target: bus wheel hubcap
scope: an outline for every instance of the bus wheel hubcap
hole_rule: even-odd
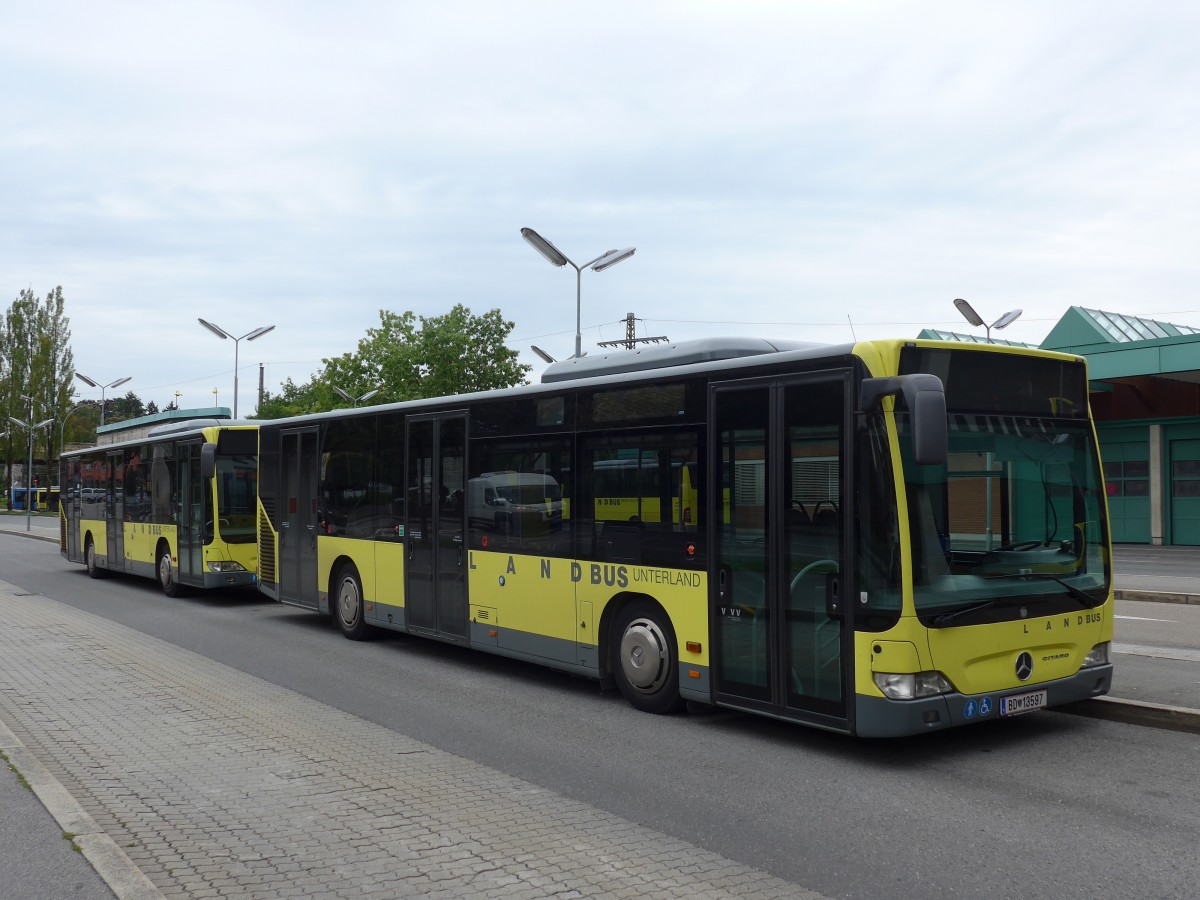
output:
[[[171,563],[170,558],[167,554],[163,554],[160,559],[159,568],[160,579],[163,586],[168,586],[171,582]]]
[[[358,593],[353,582],[348,580],[343,582],[339,594],[339,615],[346,626],[351,627],[356,624],[359,611]]]
[[[630,623],[622,636],[620,654],[622,671],[628,683],[641,692],[652,693],[661,688],[668,678],[669,646],[665,636],[657,624],[649,619],[639,618]]]

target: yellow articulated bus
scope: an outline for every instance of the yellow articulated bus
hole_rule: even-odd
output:
[[[279,601],[325,614],[352,640],[375,628],[393,629],[542,664],[614,685],[641,710],[669,713],[691,700],[863,736],[897,736],[998,719],[1105,694],[1111,685],[1112,580],[1106,504],[1082,358],[1019,348],[920,341],[874,341],[834,347],[741,339],[717,339],[552,363],[537,385],[261,423],[258,516],[260,590]]]
[[[173,596],[188,588],[211,589],[253,585],[257,579],[256,503],[257,493],[257,426],[211,420],[195,420],[161,426],[144,438],[62,454],[60,521],[60,551],[68,560],[83,563],[93,578],[112,572],[155,578],[166,595]]]

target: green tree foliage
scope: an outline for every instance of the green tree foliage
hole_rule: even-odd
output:
[[[38,422],[50,419],[60,424],[72,406],[73,355],[70,346],[70,330],[61,286],[56,288],[40,300],[31,289],[23,289],[7,310],[0,326],[0,402],[8,435],[3,444],[6,462],[6,482],[11,484],[11,467],[14,460],[25,458],[18,450],[28,447],[28,433],[8,420],[10,416],[24,421]],[[59,430],[53,426],[37,430],[35,434],[34,455],[40,459],[50,459],[56,455]]]
[[[268,395],[259,406],[258,418],[276,418],[343,407],[348,404],[332,389],[335,385],[354,398],[376,389],[380,391],[370,402],[392,402],[512,387],[523,382],[531,367],[518,363],[519,354],[504,344],[514,326],[496,308],[477,316],[460,303],[442,316],[419,317],[409,310],[401,314],[380,310],[380,325],[369,329],[355,352],[322,360],[324,367],[308,384],[296,385],[289,378],[277,396]]]

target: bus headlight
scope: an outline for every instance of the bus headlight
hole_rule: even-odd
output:
[[[1084,659],[1080,668],[1092,667],[1107,664],[1109,661],[1109,656],[1110,642],[1104,642],[1093,647]]]
[[[233,561],[211,561],[207,563],[208,570],[214,574],[221,574],[241,572],[247,571],[243,565]]]
[[[936,670],[917,673],[898,674],[888,673],[873,673],[875,683],[887,698],[895,700],[909,700],[952,692],[955,688],[944,675]]]

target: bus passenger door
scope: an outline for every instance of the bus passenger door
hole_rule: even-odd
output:
[[[318,432],[315,427],[282,432],[281,436],[280,463],[282,487],[281,531],[279,537],[279,598],[282,602],[314,610],[318,609],[317,558],[316,542],[320,515],[318,508]]]
[[[105,504],[106,514],[107,566],[110,571],[124,572],[124,456],[122,452],[115,452],[108,455],[109,471]]]
[[[849,374],[822,374],[785,380],[756,380],[715,385],[711,393],[714,487],[709,496],[709,517],[715,536],[711,583],[715,650],[714,689],[717,701],[847,731],[852,686],[849,620],[843,618],[842,601],[848,587],[844,511],[848,509],[846,432],[849,420]]]
[[[181,582],[202,576],[203,535],[203,482],[200,465],[200,443],[192,442],[180,445],[178,452],[179,470],[176,485],[178,496],[176,507],[178,569]]]
[[[406,547],[406,622],[409,630],[458,642],[466,642],[468,623],[465,538],[466,528],[465,480],[466,472],[466,417],[462,415],[409,417],[406,432],[406,517],[404,539]]]

